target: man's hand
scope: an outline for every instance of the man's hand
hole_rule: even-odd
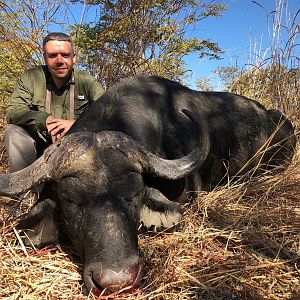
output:
[[[53,143],[61,139],[68,131],[75,121],[76,120],[72,120],[56,119],[51,115],[47,117],[46,122],[46,127],[48,131],[48,132],[51,136],[52,140]]]

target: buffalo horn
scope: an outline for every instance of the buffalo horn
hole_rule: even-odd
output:
[[[72,172],[76,171],[76,160],[74,157],[74,152],[79,157],[86,153],[88,148],[90,148],[93,143],[94,137],[94,133],[76,133],[65,137],[65,138],[47,148],[42,156],[29,166],[19,171],[7,174],[0,174],[0,196],[18,196],[43,183],[51,181],[55,181]]]
[[[206,126],[204,122],[190,111],[183,109],[182,111],[184,115],[188,117],[193,124],[196,129],[198,140],[195,145],[195,149],[187,155],[181,158],[172,160],[168,160],[160,158],[150,153],[148,153],[149,160],[147,166],[149,168],[149,172],[157,176],[169,179],[174,179],[174,180],[182,178],[192,173],[200,167],[201,167],[206,159],[210,149],[210,140],[208,131]]]
[[[137,169],[141,172],[148,173],[158,177],[174,180],[182,178],[192,173],[202,166],[208,154],[210,147],[209,135],[206,127],[201,120],[196,119],[191,112],[184,110],[183,113],[193,122],[196,127],[197,133],[199,140],[195,147],[195,149],[185,156],[180,158],[171,160],[162,158],[146,150],[140,145],[124,133],[113,131],[102,132],[98,133],[97,139],[99,143],[99,148],[103,150],[106,148],[112,148],[117,149],[125,154],[132,163],[135,164]]]

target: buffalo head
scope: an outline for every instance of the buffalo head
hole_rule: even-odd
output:
[[[180,220],[181,210],[178,204],[170,201],[158,190],[145,184],[143,174],[149,174],[156,177],[175,180],[186,176],[193,172],[202,165],[208,153],[208,138],[204,141],[202,149],[196,149],[184,157],[172,160],[163,159],[145,150],[132,139],[123,133],[110,131],[104,131],[99,133],[86,132],[70,134],[57,143],[50,146],[38,160],[28,167],[18,172],[0,175],[0,194],[8,196],[19,195],[32,188],[43,183],[52,187],[53,193],[50,198],[41,199],[20,224],[22,228],[32,229],[27,233],[37,247],[56,240],[59,232],[63,230],[80,255],[84,264],[83,277],[85,285],[88,291],[94,291],[104,289],[114,291],[139,285],[144,274],[144,263],[138,251],[137,232],[141,220],[147,225],[172,226]],[[155,216],[152,220],[148,217]]]

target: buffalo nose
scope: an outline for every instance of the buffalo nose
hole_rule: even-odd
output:
[[[102,291],[111,293],[121,291],[127,292],[139,287],[145,274],[145,268],[143,262],[139,262],[139,263],[119,269],[119,270],[111,268],[106,268],[101,270],[101,268],[92,270],[90,273],[92,283],[89,289],[96,295],[101,294]]]

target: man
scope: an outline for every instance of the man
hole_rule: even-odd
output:
[[[33,68],[25,72],[18,81],[10,99],[7,109],[7,121],[10,123],[4,133],[4,144],[9,156],[9,171],[14,172],[26,167],[35,161],[49,145],[61,139],[68,131],[77,118],[90,104],[101,96],[104,91],[100,84],[91,76],[73,68],[76,61],[76,54],[71,40],[69,36],[63,33],[54,32],[47,35],[43,41],[43,54],[46,65]]]

